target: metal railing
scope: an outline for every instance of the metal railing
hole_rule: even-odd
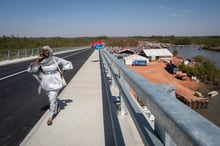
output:
[[[34,56],[38,55],[41,49],[42,48],[35,48],[29,49],[25,48],[27,49],[21,49],[5,50],[0,50],[0,61],[5,60],[11,60],[13,59],[27,57]],[[63,47],[61,48],[53,48],[54,52],[54,53],[58,52],[71,50],[75,48],[80,48],[78,47]]]
[[[105,50],[101,50],[100,55],[103,61],[105,67],[106,73],[109,78],[112,87],[116,87],[119,91],[119,95],[121,99],[121,113],[126,113],[128,110],[145,145],[162,145],[183,146],[194,145],[198,146],[216,145],[220,145],[220,128],[215,125],[179,101],[166,91],[159,86],[152,83],[143,77],[127,67],[126,67],[122,61],[117,59],[111,54]],[[130,89],[134,90],[136,94],[147,107],[155,117],[153,127],[148,121],[145,114],[136,101],[132,95]]]

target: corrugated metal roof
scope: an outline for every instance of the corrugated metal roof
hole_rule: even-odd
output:
[[[133,55],[134,53],[134,51],[129,49],[122,49],[124,50],[120,50],[119,53],[128,52],[132,53]]]
[[[143,49],[143,50],[147,57],[148,56],[173,56],[173,54],[167,49]]]
[[[138,60],[136,59],[143,60],[149,60],[147,58],[136,54],[131,55],[124,58],[127,60],[127,59],[132,60]]]

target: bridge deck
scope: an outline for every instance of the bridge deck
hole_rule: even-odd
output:
[[[26,137],[20,145],[23,146],[36,146],[43,145],[47,146],[54,145],[52,146],[68,145],[85,146],[89,146],[93,145],[98,146],[110,145],[115,142],[113,142],[112,138],[105,137],[110,135],[108,131],[111,129],[106,129],[104,123],[103,110],[107,110],[103,104],[101,75],[99,57],[99,51],[95,51],[88,59],[85,63],[61,93],[59,96],[61,109],[60,113],[56,116],[51,126],[47,126],[46,122],[48,117],[47,111],[31,131]],[[143,143],[134,125],[131,120],[131,118],[128,113],[128,115],[123,117],[119,117],[120,122],[122,131],[126,131],[123,135],[126,145],[136,145],[140,146],[144,144]],[[111,121],[106,124],[110,125]],[[109,136],[113,138],[113,135]]]
[[[22,145],[29,145],[34,146],[45,145],[49,146],[50,145],[56,146],[65,145],[105,145],[104,135],[103,120],[102,96],[101,85],[101,80],[99,60],[99,55],[96,50],[88,59],[71,81],[69,83],[66,88],[62,91],[60,95],[61,111],[58,115],[54,120],[52,126],[47,126],[46,121],[47,121],[48,113],[45,114],[27,136],[21,144]]]

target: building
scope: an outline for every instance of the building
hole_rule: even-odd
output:
[[[170,62],[172,59],[173,54],[167,49],[143,49],[144,53],[145,54],[147,58],[149,58],[150,61],[159,60],[164,60],[168,62]]]
[[[119,53],[120,54],[127,54],[128,55],[136,53],[132,50],[130,49],[122,49],[124,50],[120,50]]]
[[[141,55],[134,54],[126,57],[124,57],[125,64],[128,65],[146,65],[150,62],[149,61],[146,57],[139,56]]]

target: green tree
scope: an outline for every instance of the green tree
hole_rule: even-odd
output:
[[[178,50],[176,49],[173,50],[173,55],[176,56],[178,55]]]
[[[195,61],[199,63],[203,63],[206,59],[203,55],[199,55],[194,57]]]
[[[190,66],[182,64],[179,66],[181,70],[185,72],[189,75],[197,76],[202,82],[210,81],[213,82],[219,82],[219,78],[220,72],[211,61],[203,56],[198,56],[194,57],[196,61],[196,65],[194,66]]]

